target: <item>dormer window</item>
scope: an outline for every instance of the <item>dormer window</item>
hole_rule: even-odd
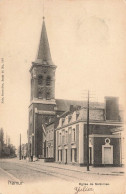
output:
[[[68,117],[68,124],[71,120],[72,116],[70,114]]]
[[[51,78],[48,76],[46,79],[46,84],[48,87],[51,83]]]
[[[62,126],[64,123],[65,119],[63,117],[62,120]]]
[[[38,77],[38,84],[41,85],[42,85],[43,81],[43,77],[44,76],[40,75]]]
[[[76,120],[77,120],[79,116],[79,112],[77,112],[76,115]]]

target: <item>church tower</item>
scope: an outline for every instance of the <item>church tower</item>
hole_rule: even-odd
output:
[[[56,103],[55,100],[55,73],[56,67],[53,63],[51,56],[49,44],[46,29],[45,22],[43,17],[42,31],[41,33],[38,51],[37,56],[30,69],[31,79],[31,97],[29,109],[29,127],[28,134],[29,150],[29,154],[32,158],[37,157],[44,158],[46,153],[45,146],[45,125],[50,119],[54,118],[55,114]]]

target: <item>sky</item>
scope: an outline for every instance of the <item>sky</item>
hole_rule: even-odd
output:
[[[4,104],[0,103],[0,125],[10,137],[13,144],[17,146],[19,145],[19,134],[22,133],[22,143],[27,143],[28,115],[28,107],[30,104],[30,75],[29,70],[31,66],[31,62],[35,60],[37,53],[42,25],[42,17],[45,16],[45,20],[52,58],[54,63],[57,67],[56,74],[56,87],[55,94],[56,98],[78,100],[85,100],[83,92],[88,89],[93,92],[96,101],[104,101],[104,96],[118,96],[121,104],[125,104],[124,98],[125,92],[125,80],[126,74],[125,69],[126,59],[125,55],[126,45],[126,38],[125,34],[126,30],[126,5],[125,1],[119,0],[95,0],[45,0],[43,12],[43,0],[5,0],[0,2],[0,58],[4,58]],[[1,87],[2,81],[0,83],[0,95],[2,91]],[[0,66],[2,66],[2,62],[0,60]],[[2,72],[0,78],[1,81]]]

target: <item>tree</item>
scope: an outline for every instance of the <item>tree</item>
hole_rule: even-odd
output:
[[[3,148],[4,142],[4,132],[2,128],[0,130],[0,141]]]

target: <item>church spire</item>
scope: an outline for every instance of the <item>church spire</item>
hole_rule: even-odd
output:
[[[43,22],[41,35],[40,40],[38,51],[36,60],[34,61],[39,64],[49,65],[53,65],[53,64],[51,56],[49,44],[46,30],[45,21],[44,22],[45,18],[44,16],[43,18]]]

